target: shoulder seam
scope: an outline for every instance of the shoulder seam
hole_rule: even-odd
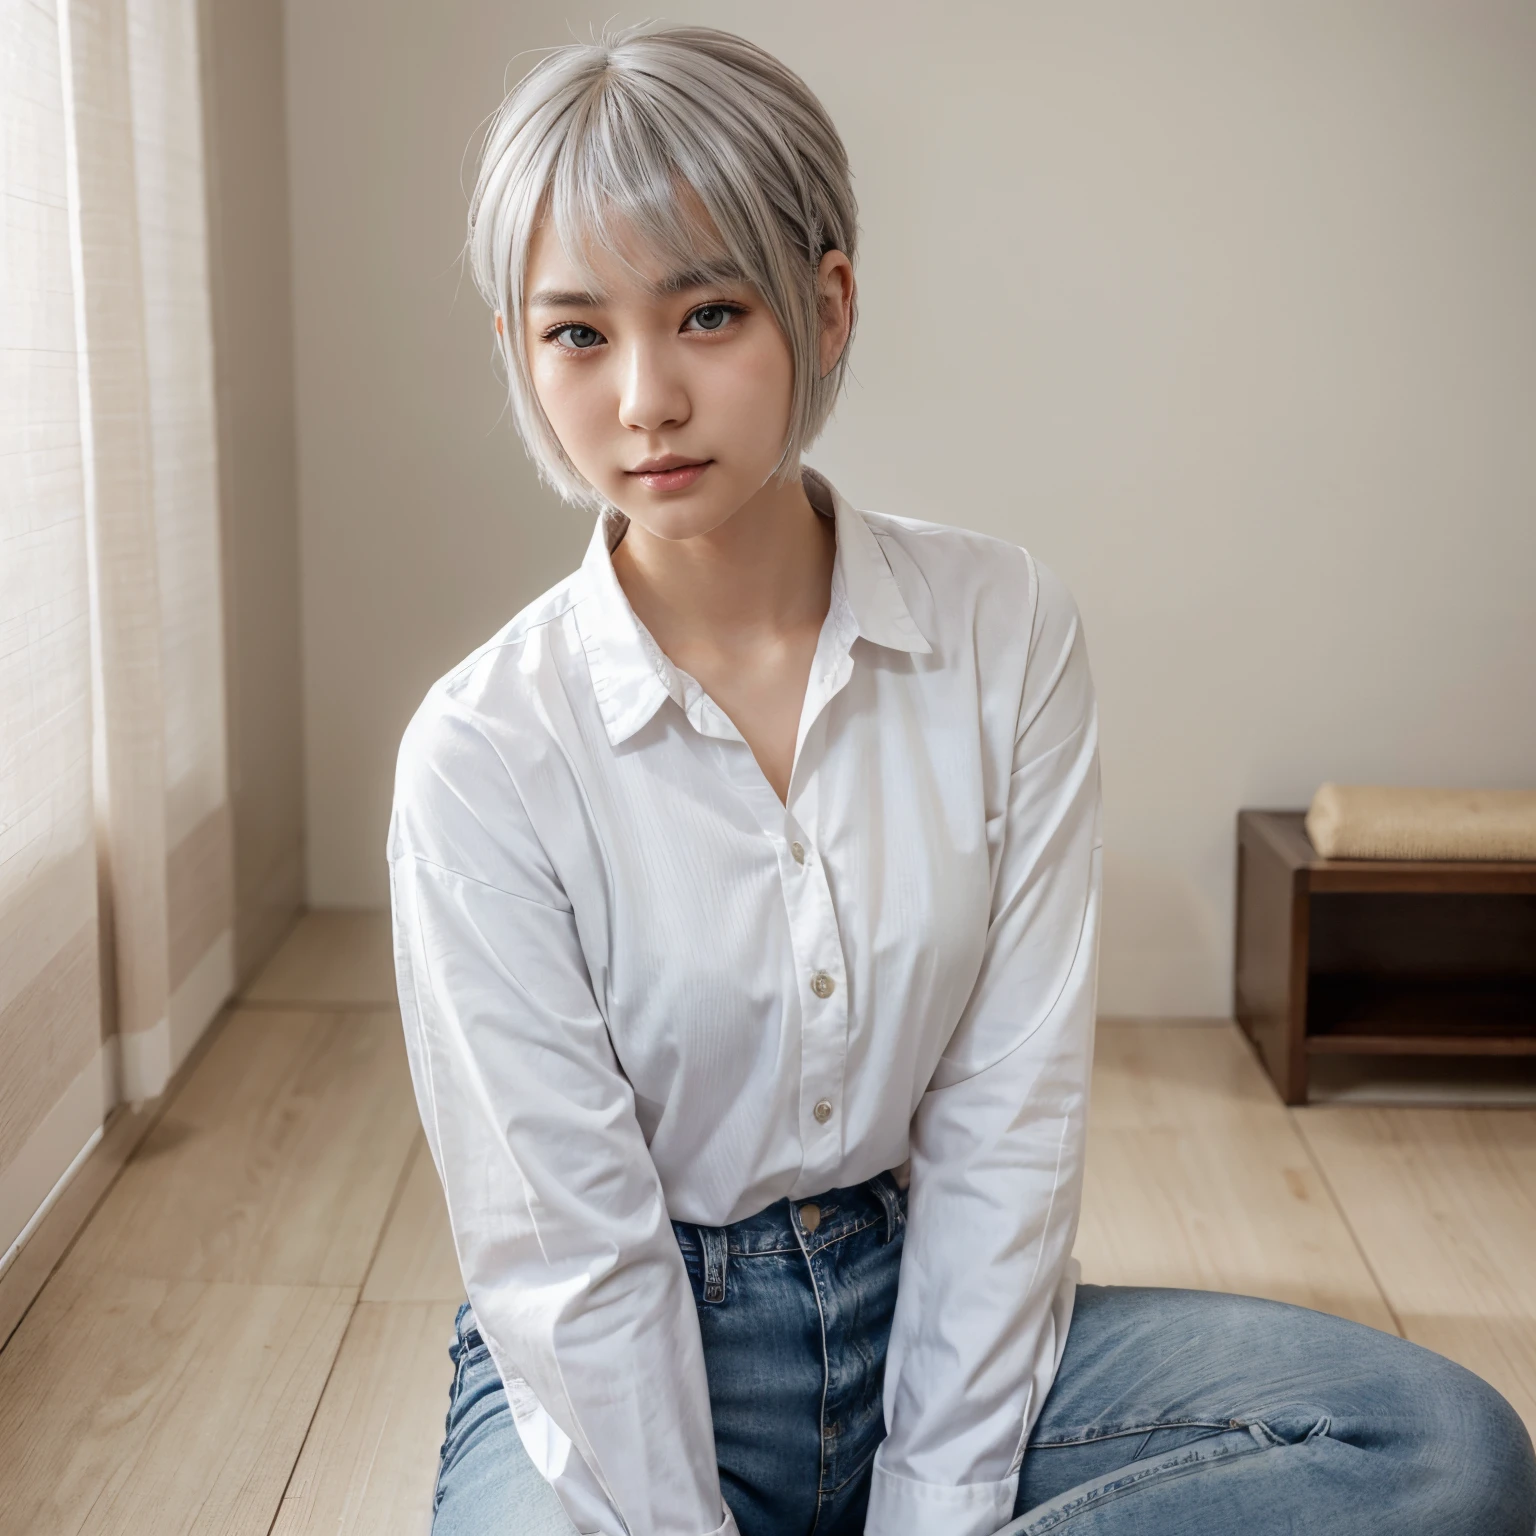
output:
[[[548,910],[568,915],[574,910],[570,907],[543,901],[511,891],[431,859],[413,850],[407,850],[390,856],[388,861],[391,865],[407,861],[424,866],[446,876],[467,882],[517,901]]]
[[[964,539],[976,539],[1030,555],[1029,546],[1012,539],[957,525],[937,523],[927,520],[900,517],[894,514],[871,514],[888,520],[896,526],[879,527],[866,519],[866,523],[877,540],[898,540],[902,533],[924,538],[952,535]]]
[[[557,621],[573,611],[576,606],[576,599],[572,598],[559,610],[527,625],[515,637],[499,640],[488,640],[474,650],[440,678],[438,683],[445,685],[452,683],[464,672],[484,658],[504,649],[510,649],[523,643],[533,632]]]

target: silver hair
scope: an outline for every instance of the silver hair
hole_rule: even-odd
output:
[[[857,211],[845,149],[826,111],[801,79],[766,51],[733,34],[700,26],[612,32],[596,42],[553,48],[512,90],[488,126],[469,212],[467,248],[476,287],[505,320],[499,342],[515,424],[540,472],[567,500],[596,507],[604,500],[577,471],[554,433],[533,389],[523,339],[523,293],[528,253],[535,228],[547,216],[574,260],[593,247],[619,254],[622,234],[632,233],[671,270],[737,275],[758,290],[786,336],[794,363],[790,423],[777,473],[787,479],[830,415],[845,378],[848,348],[824,377],[819,362],[820,319],[816,282],[820,260],[831,249],[855,259]]]

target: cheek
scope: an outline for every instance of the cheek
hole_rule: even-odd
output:
[[[771,334],[745,339],[740,349],[723,349],[711,362],[709,388],[699,392],[701,398],[710,402],[718,419],[728,418],[741,433],[773,442],[775,455],[787,428],[792,392],[792,363],[788,348],[775,329]]]
[[[561,444],[575,459],[583,446],[601,433],[605,420],[614,415],[614,405],[603,385],[601,368],[585,362],[575,364],[536,354],[530,365],[530,374],[536,396]]]

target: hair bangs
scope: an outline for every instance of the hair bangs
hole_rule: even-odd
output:
[[[707,196],[681,173],[666,143],[618,89],[602,90],[585,122],[573,126],[554,163],[544,213],[568,258],[585,274],[592,275],[591,251],[600,250],[626,268],[640,282],[651,282],[655,274],[734,273],[753,282],[751,251],[731,248]]]

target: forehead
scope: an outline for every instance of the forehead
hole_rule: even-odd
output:
[[[740,264],[730,256],[704,208],[694,196],[686,203],[680,197],[671,219],[661,221],[608,214],[599,225],[558,220],[547,208],[538,220],[529,243],[523,286],[525,303],[532,309],[553,300],[569,303],[572,298],[661,300],[709,284],[748,282]]]

